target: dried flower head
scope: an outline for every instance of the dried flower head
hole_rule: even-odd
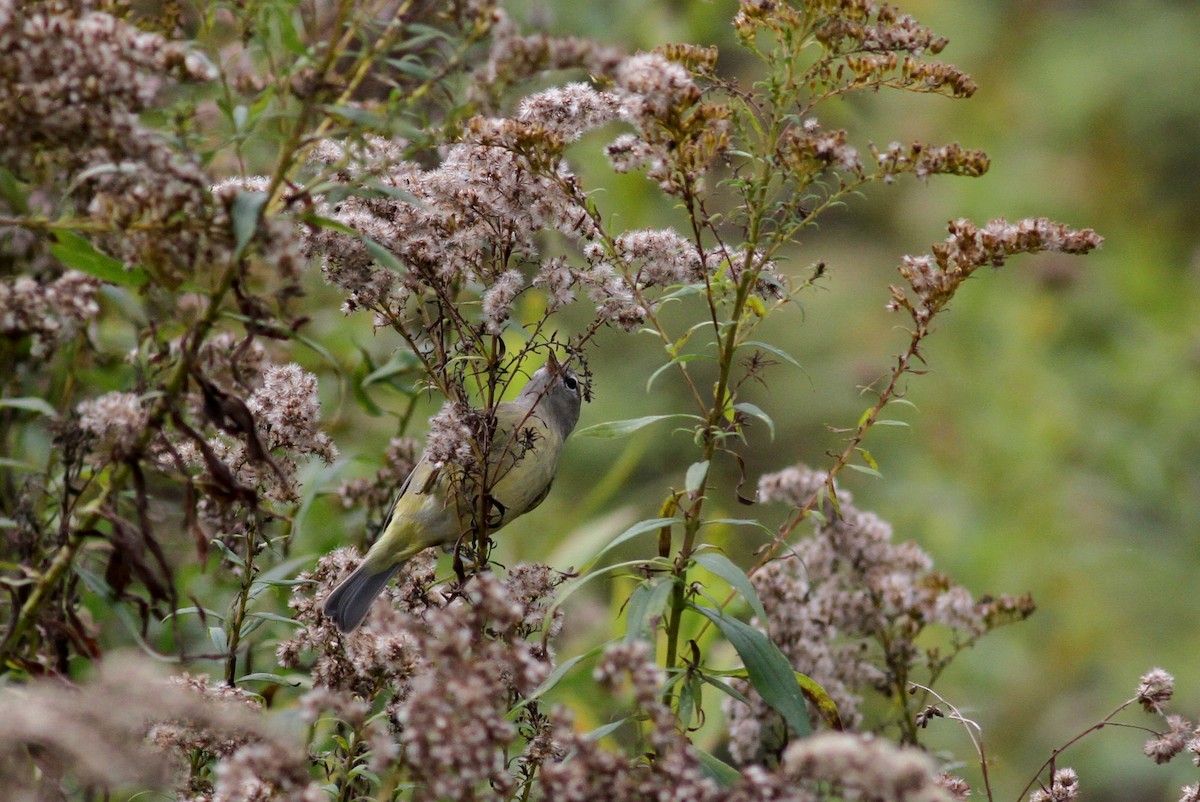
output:
[[[1055,771],[1049,787],[1044,786],[1033,791],[1030,795],[1029,802],[1069,802],[1078,798],[1079,794],[1079,784],[1077,772],[1070,768],[1063,768]]]
[[[1166,703],[1171,699],[1174,689],[1174,678],[1171,674],[1160,668],[1154,668],[1141,677],[1136,693],[1136,699],[1148,713],[1162,714]]]
[[[572,83],[560,88],[553,88],[524,98],[519,105],[518,119],[523,122],[537,124],[565,141],[577,140],[583,133],[601,126],[616,118],[618,111],[618,100],[610,93],[597,91],[587,84]]]
[[[149,412],[141,397],[133,393],[112,392],[92,400],[81,402],[77,407],[80,428],[94,437],[96,441],[92,445],[94,457],[119,460],[133,456],[135,448],[147,429]]]
[[[900,747],[884,739],[846,733],[825,732],[800,740],[789,746],[784,755],[782,770],[795,781],[813,788],[829,788],[837,798],[868,798],[882,802],[947,801],[953,798],[937,779],[932,760],[920,750]]]
[[[1162,764],[1168,762],[1185,749],[1194,738],[1196,734],[1196,727],[1183,716],[1172,714],[1165,717],[1165,721],[1169,729],[1144,743],[1143,752],[1158,764]]]
[[[169,679],[142,658],[110,653],[89,681],[77,687],[49,678],[20,688],[12,686],[0,693],[0,713],[7,724],[0,733],[0,783],[7,799],[42,799],[42,777],[68,775],[83,786],[114,789],[136,785],[152,788],[167,788],[179,764],[179,750],[201,749],[215,756],[256,746],[274,751],[274,771],[307,776],[306,762],[298,745],[271,731],[257,711],[258,704],[237,690],[214,688],[204,679],[192,677]]]
[[[56,277],[40,280],[28,275],[0,279],[0,334],[9,337],[30,337],[32,357],[39,358],[48,355],[54,347],[75,337],[87,323],[98,315],[100,308],[96,300],[99,281],[78,271],[67,271]]]
[[[919,325],[925,324],[951,299],[958,288],[977,268],[987,265],[1002,266],[1009,256],[1019,253],[1033,253],[1045,250],[1084,255],[1101,245],[1104,239],[1090,229],[1079,231],[1043,218],[1022,220],[1010,225],[1005,219],[994,219],[981,228],[965,219],[953,220],[949,226],[950,234],[943,243],[934,245],[932,255],[904,257],[899,270],[908,283],[914,298],[898,287],[892,286],[891,309],[906,309]]]

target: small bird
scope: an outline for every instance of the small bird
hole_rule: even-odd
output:
[[[488,530],[495,530],[536,507],[548,496],[564,441],[576,425],[581,411],[582,390],[576,374],[551,356],[547,365],[536,371],[515,400],[498,404],[494,410],[495,430],[491,438],[485,473],[490,489]],[[400,489],[379,540],[370,548],[361,565],[336,587],[325,602],[324,612],[342,632],[350,632],[359,626],[386,583],[406,561],[430,546],[453,544],[470,529],[479,504],[463,486],[479,482],[464,479],[461,467],[435,464],[426,450]]]

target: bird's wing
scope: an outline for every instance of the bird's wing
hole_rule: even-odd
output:
[[[427,457],[423,454],[401,486],[394,499],[381,529],[382,532],[386,532],[402,500],[411,492],[417,495],[427,495],[435,485],[441,470],[441,467],[433,467]]]

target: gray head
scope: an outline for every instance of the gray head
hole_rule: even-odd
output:
[[[564,440],[575,427],[580,415],[582,396],[582,386],[574,372],[569,368],[561,364],[552,355],[547,364],[535,372],[520,394],[519,400],[535,402],[541,417],[557,430]]]

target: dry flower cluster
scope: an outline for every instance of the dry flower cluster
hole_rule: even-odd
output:
[[[966,589],[933,570],[933,560],[913,542],[894,543],[891,526],[873,514],[857,510],[848,491],[838,489],[838,514],[816,525],[813,535],[802,540],[786,556],[766,565],[752,579],[768,618],[758,623],[784,651],[793,667],[814,679],[834,701],[843,724],[857,729],[861,724],[862,691],[872,689],[885,695],[900,709],[925,702],[910,695],[909,681],[916,676],[937,676],[953,655],[999,625],[1025,618],[1034,612],[1031,598],[1002,596],[976,601]],[[725,702],[731,730],[730,752],[741,763],[776,762],[786,742],[784,721],[749,687],[743,689],[754,701],[751,706]],[[827,485],[827,476],[802,466],[762,477],[759,484],[760,498],[800,506]],[[926,628],[941,625],[953,634],[949,655],[921,645],[920,637]],[[916,733],[908,730],[905,739],[915,742]],[[912,726],[905,720],[899,721],[902,728]]]

